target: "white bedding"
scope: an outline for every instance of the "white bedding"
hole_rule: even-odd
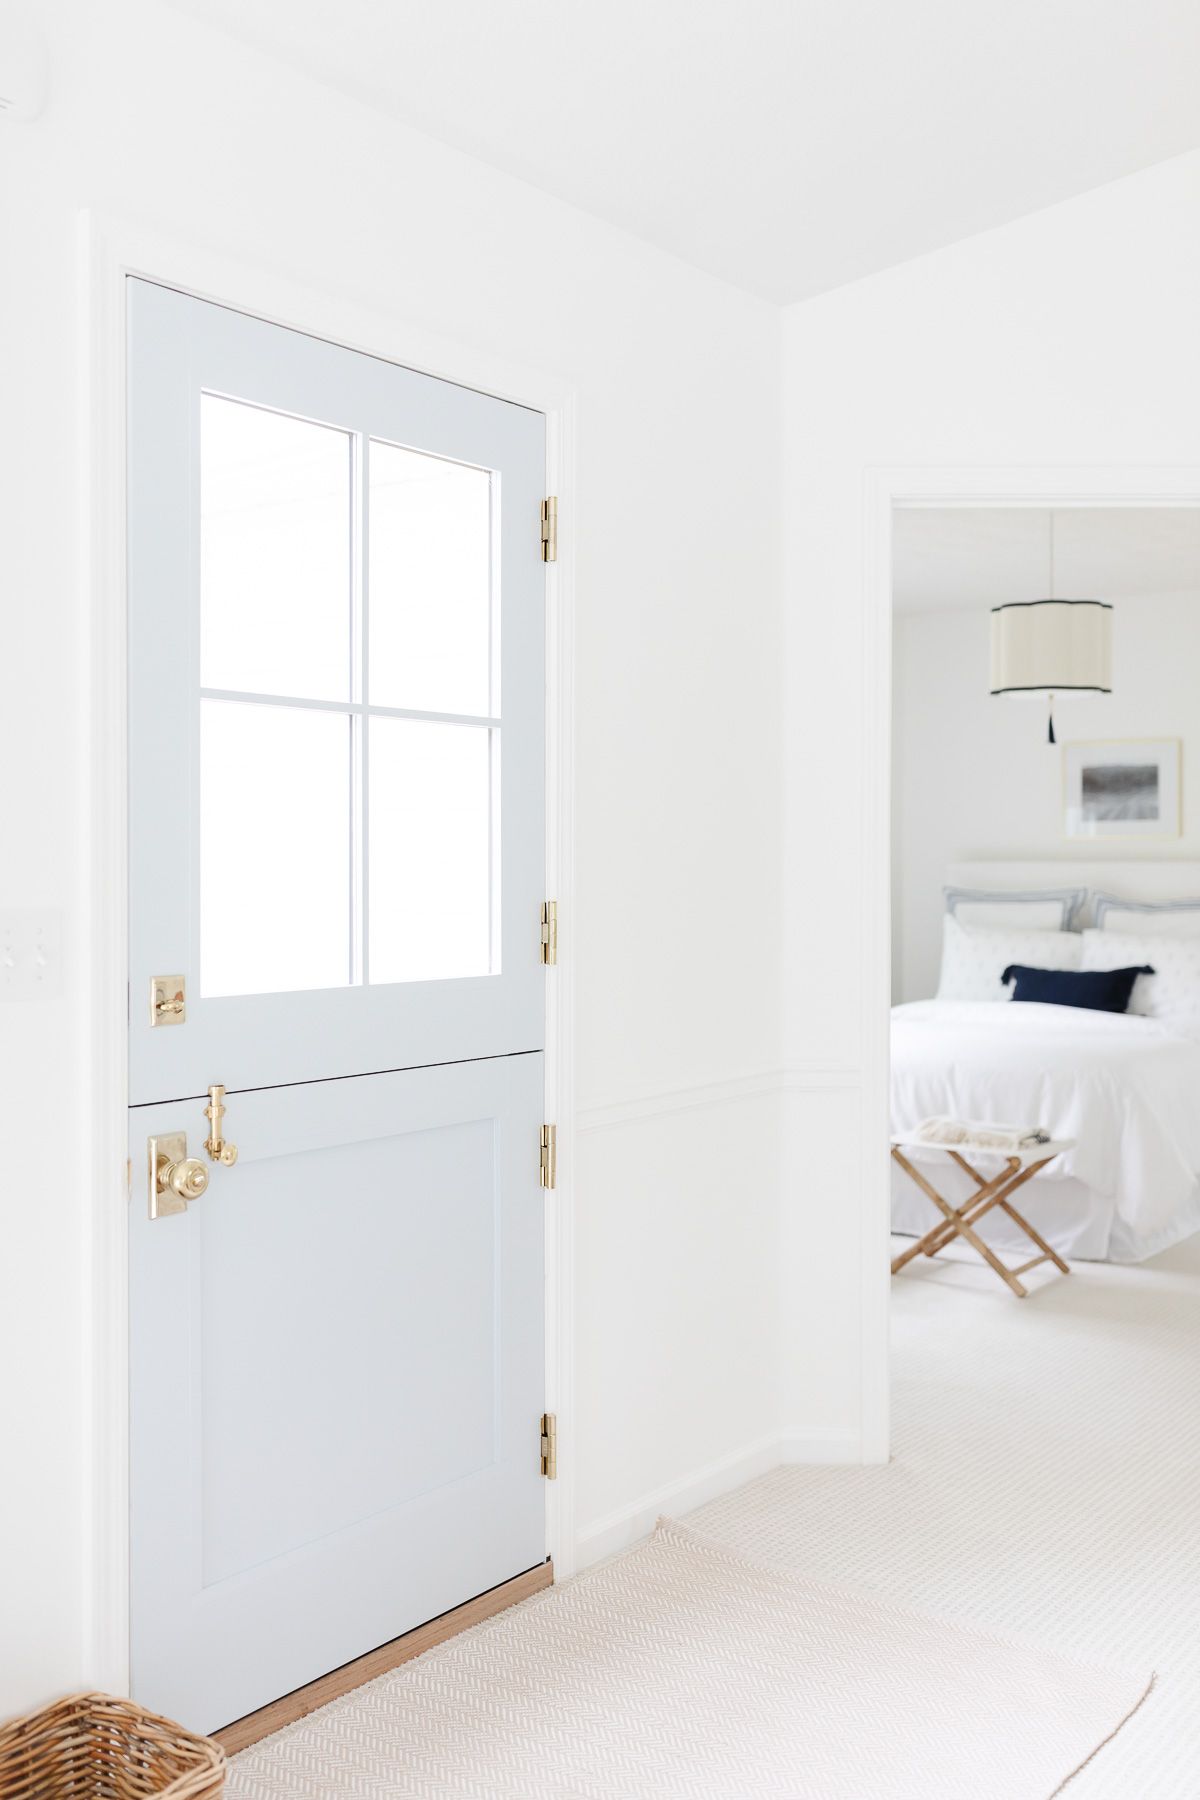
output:
[[[924,1118],[938,1114],[1043,1126],[1054,1136],[1076,1138],[1077,1146],[1024,1188],[1020,1206],[1064,1255],[1138,1262],[1200,1229],[1200,1041],[1171,1033],[1155,1019],[1069,1007],[1005,1002],[922,1001],[895,1007],[892,1022],[892,1122],[895,1135],[909,1134]],[[897,1167],[893,1172],[893,1224],[899,1232],[924,1232],[935,1220],[931,1204]],[[1027,1246],[994,1210],[986,1234],[995,1242]],[[952,1197],[965,1196],[970,1184],[954,1170],[958,1180],[937,1184]],[[989,1171],[998,1165],[981,1157],[978,1166]]]

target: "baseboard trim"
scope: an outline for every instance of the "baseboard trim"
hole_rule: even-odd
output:
[[[860,1460],[858,1432],[850,1430],[843,1432],[773,1432],[646,1494],[628,1506],[614,1511],[580,1531],[575,1543],[578,1569],[633,1546],[650,1533],[662,1514],[677,1516],[696,1508],[781,1465],[806,1463],[855,1464]]]
[[[686,1512],[779,1465],[779,1434],[771,1433],[640,1497],[630,1505],[613,1511],[577,1534],[577,1567],[583,1567],[631,1546],[650,1533],[660,1515]]]
[[[833,1429],[819,1429],[784,1431],[778,1438],[779,1462],[791,1465],[857,1465],[863,1461],[861,1435],[855,1428]]]
[[[231,1756],[334,1700],[553,1584],[553,1562],[547,1561],[358,1658],[211,1734]]]

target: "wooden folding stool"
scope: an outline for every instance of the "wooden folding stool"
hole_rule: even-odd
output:
[[[1005,1167],[989,1179],[976,1170],[957,1147],[909,1139],[892,1140],[891,1156],[943,1215],[930,1231],[894,1259],[891,1266],[893,1275],[921,1253],[931,1258],[957,1237],[962,1236],[1020,1299],[1029,1292],[1019,1279],[1023,1273],[1049,1260],[1063,1274],[1070,1273],[1069,1267],[1012,1204],[1012,1195],[1060,1154],[1074,1147],[1075,1140],[1054,1140],[1014,1152],[976,1150],[976,1154],[1001,1155]],[[1038,1249],[1040,1253],[1014,1269],[1007,1267],[973,1228],[994,1207],[1000,1207]],[[903,1152],[915,1149],[942,1151],[975,1182],[975,1192],[957,1206],[952,1205]]]

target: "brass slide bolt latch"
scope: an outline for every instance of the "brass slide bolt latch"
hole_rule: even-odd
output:
[[[155,1219],[185,1212],[188,1204],[204,1193],[208,1185],[208,1172],[201,1161],[187,1156],[186,1134],[170,1133],[148,1139],[147,1149],[148,1197],[149,1218]]]
[[[211,1161],[226,1166],[231,1166],[237,1161],[238,1149],[235,1144],[224,1139],[222,1131],[223,1118],[226,1110],[224,1104],[226,1090],[223,1085],[217,1084],[209,1087],[209,1105],[203,1110],[210,1123],[210,1133],[203,1146]]]
[[[150,986],[150,1027],[157,1027],[181,1024],[186,1021],[186,983],[183,974],[153,977]]]

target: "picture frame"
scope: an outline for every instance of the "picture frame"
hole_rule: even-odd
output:
[[[1181,756],[1179,739],[1147,739],[1070,742],[1063,745],[1064,797],[1064,833],[1069,838],[1167,839],[1181,836]]]

